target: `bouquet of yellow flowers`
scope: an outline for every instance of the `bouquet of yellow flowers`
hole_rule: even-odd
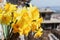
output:
[[[6,28],[7,25],[7,29],[4,30],[4,33],[5,33],[5,38],[9,32],[10,33],[10,31],[12,31],[13,33],[19,33],[20,37],[21,35],[28,36],[31,31],[34,34],[34,38],[38,38],[38,37],[41,37],[41,35],[43,34],[43,30],[41,26],[41,24],[43,22],[43,18],[42,17],[40,17],[40,14],[39,11],[37,7],[33,6],[30,4],[30,7],[17,8],[17,5],[14,5],[10,3],[7,3],[7,4],[6,3],[3,9],[2,8],[0,8],[0,22],[2,24],[3,28]],[[5,27],[3,25],[6,25]],[[13,30],[11,30],[11,27]],[[9,29],[8,28],[9,28]],[[7,30],[8,29],[8,30]],[[8,31],[8,32],[7,31]],[[7,32],[7,33],[6,33]]]

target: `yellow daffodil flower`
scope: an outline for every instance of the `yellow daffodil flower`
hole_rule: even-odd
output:
[[[10,6],[10,3],[6,3],[4,7],[5,10],[8,11]]]
[[[9,8],[9,11],[12,12],[16,10],[17,10],[17,5],[15,5],[11,4]]]
[[[2,23],[5,24],[9,24],[11,21],[11,16],[7,14],[3,14],[1,20]]]
[[[41,27],[41,24],[43,20],[44,19],[39,17],[40,15],[38,8],[34,6],[30,5],[30,7],[17,8],[17,5],[11,4],[12,3],[8,3],[4,6],[4,10],[0,8],[0,19],[2,23],[3,24],[7,24],[7,25],[11,23],[12,22],[14,23],[11,24],[13,29],[13,33],[17,33],[17,32],[21,35],[29,36],[28,35],[30,31],[31,31],[35,33],[34,37],[36,38],[41,37],[42,33],[43,34],[42,30],[43,31]]]
[[[19,30],[20,24],[18,23],[13,23],[12,25],[13,31],[14,33],[19,32]]]
[[[40,27],[42,22],[43,22],[43,18],[42,17],[36,20],[36,24],[39,28]]]
[[[28,36],[28,35],[31,30],[31,28],[29,26],[27,27],[23,30],[24,35]]]
[[[36,23],[33,22],[32,26],[30,27],[32,27],[32,31],[35,32],[37,28]]]
[[[34,38],[38,38],[42,36],[43,32],[41,30],[40,32],[40,28],[37,32],[36,34],[35,32]]]
[[[32,6],[33,7],[29,7],[28,11],[30,11],[29,15],[30,14],[31,17],[32,15],[32,19],[35,20],[39,18],[39,11],[36,7]]]
[[[17,32],[21,35],[25,35],[23,33],[23,29],[19,28],[19,32]]]

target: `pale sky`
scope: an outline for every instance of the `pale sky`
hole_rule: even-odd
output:
[[[52,6],[50,7],[55,6],[60,6],[60,0],[32,0],[31,2],[32,4],[37,6],[39,7],[43,7]]]

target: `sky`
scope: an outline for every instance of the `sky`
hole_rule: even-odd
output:
[[[50,6],[48,7],[60,6],[60,0],[32,0],[31,3],[36,6],[39,7],[47,7]]]

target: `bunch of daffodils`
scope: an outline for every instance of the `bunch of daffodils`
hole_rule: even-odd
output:
[[[13,30],[12,31],[13,33],[17,33],[17,32],[21,35],[23,35],[28,36],[28,35],[30,32],[31,30],[34,34],[35,39],[36,38],[41,37],[41,36],[43,33],[43,29],[41,27],[41,23],[43,22],[43,18],[41,17],[40,16],[39,9],[38,11],[37,7],[30,5],[30,7],[17,8],[17,5],[14,5],[10,3],[7,3],[4,7],[4,9],[0,8],[0,23],[3,24],[10,25]]]

